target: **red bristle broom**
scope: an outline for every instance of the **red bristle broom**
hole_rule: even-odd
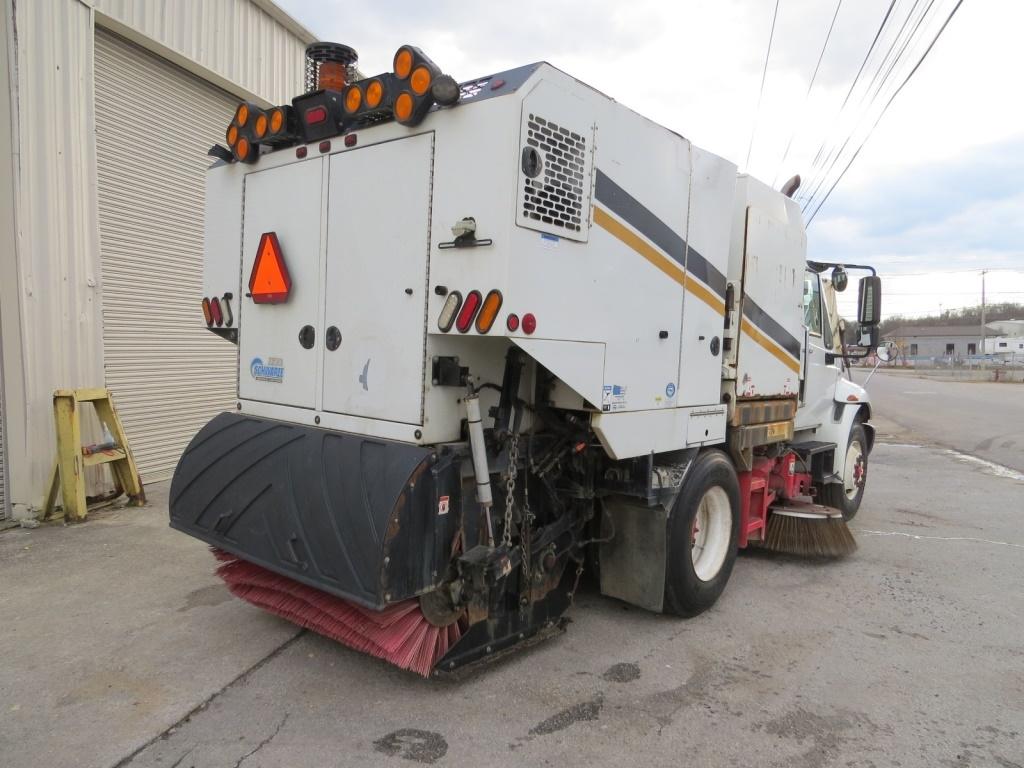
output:
[[[415,598],[391,605],[381,611],[374,611],[278,574],[218,549],[213,549],[214,555],[221,563],[216,572],[225,582],[233,595],[296,624],[355,649],[426,677],[430,675],[434,666],[460,638],[463,632],[458,621],[444,628],[428,623]]]

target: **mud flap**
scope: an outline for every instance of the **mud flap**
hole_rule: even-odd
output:
[[[461,508],[460,459],[455,453],[440,454],[432,448],[374,439],[234,413],[221,413],[201,430],[182,455],[172,480],[169,505],[171,527],[280,574],[375,610],[435,588],[444,577]]]

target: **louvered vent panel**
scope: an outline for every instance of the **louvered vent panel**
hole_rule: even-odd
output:
[[[517,220],[523,226],[575,240],[586,241],[588,237],[592,175],[592,131],[577,117],[575,124],[548,111],[545,104],[527,105],[524,109],[521,135],[524,167],[520,168],[520,203]],[[540,163],[532,163],[527,160],[531,151],[536,153]]]

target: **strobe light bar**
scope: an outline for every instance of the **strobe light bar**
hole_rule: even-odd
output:
[[[227,129],[225,137],[233,159],[240,162],[252,163],[258,159],[262,145],[274,148],[321,141],[344,133],[355,127],[393,120],[410,127],[419,125],[434,105],[451,106],[459,101],[460,91],[455,79],[442,73],[439,67],[418,48],[408,45],[400,47],[393,58],[393,71],[354,82],[348,80],[355,71],[356,54],[353,49],[333,43],[314,43],[307,48],[307,93],[293,99],[292,104],[265,109],[248,102],[240,104]]]

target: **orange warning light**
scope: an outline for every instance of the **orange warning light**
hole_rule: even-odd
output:
[[[248,284],[250,295],[254,303],[276,304],[287,301],[291,287],[291,281],[275,231],[262,234]]]

